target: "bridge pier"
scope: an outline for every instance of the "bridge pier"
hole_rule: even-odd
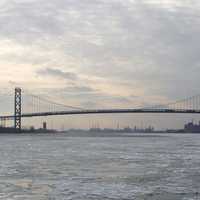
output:
[[[18,133],[22,132],[21,131],[21,88],[15,88],[15,98],[14,105],[15,103],[14,108],[15,106],[14,115],[14,123],[15,131]]]

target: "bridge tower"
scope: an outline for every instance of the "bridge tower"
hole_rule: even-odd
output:
[[[14,105],[15,103],[14,108],[15,106],[14,115],[15,131],[19,133],[21,132],[21,88],[15,88],[15,100]]]

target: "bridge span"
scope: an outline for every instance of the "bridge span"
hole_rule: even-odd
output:
[[[26,113],[21,115],[21,118],[41,117],[49,116],[53,116],[72,115],[82,115],[101,114],[124,114],[143,113],[160,114],[158,113],[165,114],[200,114],[200,110],[185,110],[179,109],[181,110],[175,109],[89,109],[87,110],[82,110],[72,111],[74,110],[69,111],[51,112],[30,113]],[[15,117],[15,115],[6,115],[4,116],[0,116],[0,119],[4,119],[13,120]]]
[[[172,103],[166,105],[162,105],[156,106],[149,108],[142,108],[120,109],[85,109],[68,106],[64,105],[66,109],[64,109],[60,111],[56,110],[50,111],[49,110],[45,111],[27,112],[22,112],[22,106],[23,108],[22,99],[22,92],[21,88],[15,88],[14,114],[8,115],[1,115],[0,118],[1,121],[10,120],[14,120],[14,125],[16,132],[20,132],[21,130],[21,119],[24,118],[40,117],[51,116],[75,115],[81,115],[104,114],[120,114],[137,113],[168,114],[166,113],[173,114],[200,114],[200,95],[195,96]],[[53,104],[57,106],[61,104],[46,100],[43,99],[34,95],[33,97],[37,97],[37,101],[41,100],[46,104]],[[67,106],[68,110],[66,110]]]

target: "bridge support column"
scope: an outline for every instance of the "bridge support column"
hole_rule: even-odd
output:
[[[15,88],[15,103],[14,108],[15,106],[15,110],[14,113],[15,111],[14,118],[15,116],[14,121],[15,131],[18,133],[22,132],[21,131],[21,88]]]

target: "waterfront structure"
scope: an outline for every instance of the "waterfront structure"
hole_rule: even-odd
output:
[[[200,121],[199,124],[194,124],[194,122],[190,122],[186,124],[185,125],[184,129],[186,133],[200,133]]]

